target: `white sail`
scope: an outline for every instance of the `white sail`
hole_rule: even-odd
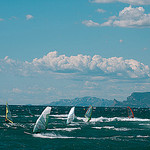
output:
[[[75,108],[76,107],[72,107],[68,115],[67,122],[68,125],[70,123],[74,120],[75,116],[75,112],[74,114]]]
[[[51,107],[46,107],[40,116],[37,120],[33,129],[33,133],[37,133],[42,131],[46,129],[47,127],[49,115],[51,111]]]

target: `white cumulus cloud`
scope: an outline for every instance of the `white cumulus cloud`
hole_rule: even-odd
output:
[[[65,55],[58,55],[56,51],[52,51],[54,52],[50,52],[46,55],[41,58],[36,58],[31,62],[26,62],[28,61],[22,62],[16,61],[11,59],[7,56],[3,59],[0,60],[0,68],[1,72],[11,73],[18,74],[24,76],[31,76],[35,74],[47,73],[51,73],[53,72],[59,74],[63,73],[72,75],[71,74],[73,73],[78,75],[93,76],[101,76],[101,78],[105,77],[116,78],[120,79],[123,78],[129,79],[148,78],[150,77],[150,70],[148,66],[142,63],[132,59],[127,59],[125,60],[121,57],[117,57],[105,58],[101,57],[103,56],[97,55],[92,56],[79,54],[76,56],[71,56],[69,57]],[[16,90],[17,91],[15,88],[14,91]]]
[[[93,89],[97,87],[99,84],[96,82],[86,81],[84,85],[85,85],[85,88],[89,89]]]
[[[121,43],[124,41],[121,39],[118,41]]]
[[[150,1],[148,0],[92,0],[89,2],[98,3],[109,3],[118,2],[130,4],[135,5],[150,5]]]
[[[91,20],[86,20],[82,21],[82,23],[83,24],[89,27],[92,26],[99,26],[100,24],[95,22]]]
[[[97,12],[102,13],[107,12],[104,10],[99,8],[98,7]]]
[[[33,19],[33,16],[29,14],[27,15],[26,16],[26,20],[28,20]]]
[[[40,71],[52,71],[67,72],[71,73],[72,72],[76,72],[85,74],[86,73],[87,75],[92,73],[105,76],[113,76],[125,78],[141,78],[150,77],[150,71],[148,66],[144,64],[132,59],[128,60],[125,60],[121,57],[117,58],[119,57],[104,58],[99,55],[94,55],[93,57],[85,55],[80,54],[76,56],[72,56],[68,57],[65,55],[57,55],[57,53],[56,51],[48,53],[45,57],[44,55],[43,58],[41,58],[37,59],[37,58],[32,61],[32,64],[37,67]]]
[[[94,22],[91,20],[87,20],[83,22],[82,23],[89,27],[92,26],[97,26],[101,27],[102,26],[114,26],[130,28],[135,28],[133,27],[139,28],[143,28],[145,27],[149,28],[150,26],[150,14],[146,14],[144,13],[145,11],[143,7],[138,7],[134,8],[131,6],[127,7],[126,7],[121,11],[120,11],[118,16],[113,16],[109,17],[108,21],[105,22],[101,24],[96,22]]]
[[[12,91],[14,93],[21,93],[22,91],[22,90],[17,88],[13,88]]]

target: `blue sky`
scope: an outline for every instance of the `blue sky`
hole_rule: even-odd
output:
[[[0,84],[0,103],[4,104],[7,100],[11,104],[47,104],[53,101],[65,98],[71,98],[87,96],[95,96],[101,98],[124,100],[133,92],[148,92],[150,88],[150,70],[149,72],[150,63],[149,59],[150,53],[150,2],[147,0],[138,0],[134,1],[124,0],[78,0],[64,1],[58,0],[52,1],[46,0],[42,1],[38,0],[34,1],[5,0],[0,2]]]

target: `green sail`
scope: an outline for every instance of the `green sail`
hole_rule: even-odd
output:
[[[11,123],[13,123],[11,112],[9,108],[7,101],[6,103],[6,112],[5,121]]]
[[[85,114],[85,118],[86,118],[85,122],[89,122],[91,120],[92,112],[92,106],[90,105]]]
[[[48,124],[49,115],[51,111],[51,107],[46,107],[40,116],[37,120],[33,129],[33,133],[38,133],[46,129]]]

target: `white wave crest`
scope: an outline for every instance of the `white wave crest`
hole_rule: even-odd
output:
[[[75,117],[79,120],[83,120],[83,122],[85,118],[83,117]]]
[[[117,131],[127,131],[132,130],[127,128],[122,127],[120,128],[116,128],[113,126],[105,126],[103,127],[93,127],[91,128],[98,129],[103,129],[101,128],[107,129],[111,129]]]
[[[77,126],[82,124],[82,122],[72,122],[72,123],[68,125],[70,126]]]
[[[52,133],[39,134],[41,133],[38,134],[34,134],[31,136],[35,137],[42,138],[57,139],[79,139],[83,140],[87,139],[90,140],[94,140],[98,139],[98,140],[102,138],[90,137],[72,137],[59,135]]]
[[[5,117],[5,115],[0,115],[0,117]]]
[[[67,118],[67,114],[63,114],[59,115],[49,115],[52,117],[57,118],[55,119],[66,120]]]
[[[98,129],[102,129],[102,127],[93,127],[91,128]]]
[[[65,139],[74,138],[76,137],[71,137],[58,135],[52,133],[48,133],[42,134],[38,133],[40,134],[33,134],[33,137],[44,138],[57,139],[57,138],[60,139]]]
[[[120,117],[115,117],[111,118],[103,117],[102,116],[98,118],[93,118],[89,121],[92,122],[106,122],[119,121],[134,121],[137,122],[135,121],[139,122],[137,121],[142,122],[150,121],[150,119],[134,118]]]
[[[30,117],[32,116],[30,116],[23,116],[27,118]]]
[[[150,136],[146,135],[148,136],[137,135],[137,138],[146,138],[150,137]]]
[[[150,126],[150,124],[138,124],[141,125]]]
[[[114,129],[114,126],[105,126],[102,128],[109,129]]]
[[[65,118],[69,115],[65,114],[60,114],[62,115],[49,115],[51,116],[60,118],[61,117],[65,117]]]
[[[68,132],[75,130],[81,130],[81,128],[55,128],[53,129],[48,129],[46,130],[57,131],[70,131]]]
[[[62,120],[67,120],[67,118],[61,117],[59,118],[58,116],[57,119]]]
[[[13,115],[12,118],[17,118],[19,116],[17,115]]]

